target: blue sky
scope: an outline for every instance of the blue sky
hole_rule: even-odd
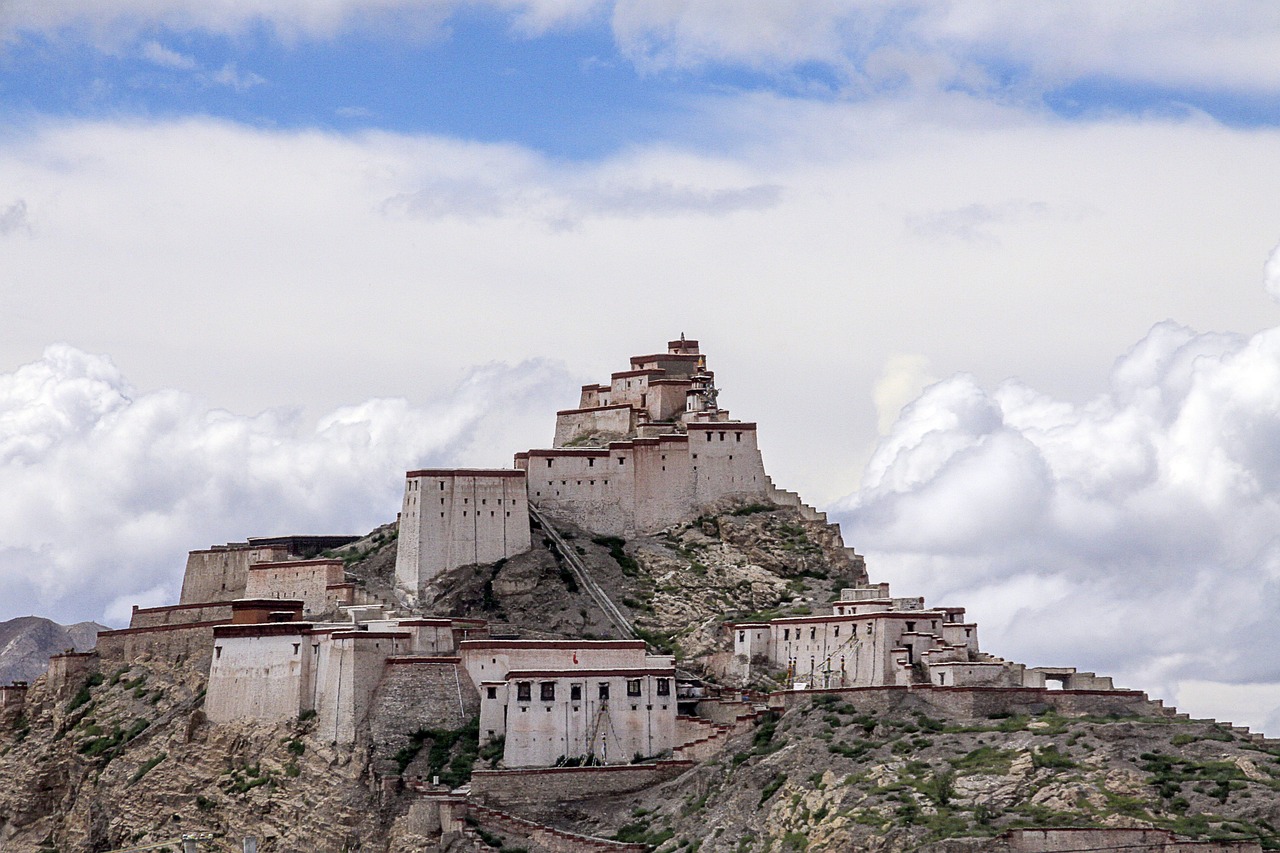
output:
[[[303,531],[362,532],[395,516],[403,470],[430,465],[509,465],[513,452],[548,443],[554,411],[576,402],[575,390],[682,332],[702,341],[733,415],[756,421],[773,479],[832,511],[877,578],[976,615],[987,647],[1008,658],[1097,669],[1205,713],[1280,728],[1280,666],[1252,655],[1256,643],[1280,642],[1280,559],[1270,533],[1279,526],[1280,314],[1280,8],[1269,2],[946,2],[650,0],[296,0],[116,0],[106,3],[13,0],[0,6],[0,318],[0,618],[35,612],[63,619],[126,620],[130,606],[175,600],[185,551],[248,536]]]
[[[1031,57],[976,49],[967,55],[948,44],[916,45],[909,12],[880,21],[878,31],[840,41],[838,32],[865,18],[854,3],[832,23],[837,42],[790,56],[746,51],[699,51],[695,59],[652,62],[619,44],[605,4],[593,4],[583,15],[532,33],[507,10],[483,6],[437,7],[437,11],[407,32],[395,32],[395,22],[320,32],[289,32],[290,20],[246,13],[232,22],[181,27],[135,18],[127,24],[95,21],[95,13],[50,26],[13,26],[1,57],[0,109],[11,124],[51,117],[163,119],[191,115],[215,117],[262,128],[310,128],[341,132],[374,128],[403,133],[439,134],[475,141],[516,143],[557,158],[589,159],[660,140],[697,139],[700,144],[732,145],[732,134],[723,128],[720,138],[697,133],[699,102],[770,92],[789,99],[836,103],[891,97],[923,85],[908,72],[874,70],[879,52],[903,49],[970,64],[968,72],[924,83],[1074,120],[1110,115],[1183,117],[1196,111],[1235,127],[1275,126],[1280,114],[1274,93],[1208,79],[1182,84],[1119,74],[1104,62],[1047,78]],[[109,26],[109,38],[93,27]]]

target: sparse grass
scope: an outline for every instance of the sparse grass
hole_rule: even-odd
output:
[[[136,783],[155,767],[167,758],[167,754],[163,752],[141,765],[128,782],[128,786],[132,786]]]

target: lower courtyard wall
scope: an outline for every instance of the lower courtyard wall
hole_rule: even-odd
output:
[[[544,809],[549,813],[556,813],[561,802],[614,795],[637,791],[679,776],[696,764],[691,761],[661,761],[653,763],[599,767],[547,768],[520,770],[473,771],[471,782],[471,795],[482,803],[502,807],[517,807],[523,812],[537,813]]]

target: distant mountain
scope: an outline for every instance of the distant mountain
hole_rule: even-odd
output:
[[[27,616],[0,622],[0,684],[7,684],[15,680],[33,681],[47,669],[49,656],[68,650],[85,651],[95,646],[98,632],[108,629],[104,626],[93,622],[82,622],[64,626],[43,617]]]

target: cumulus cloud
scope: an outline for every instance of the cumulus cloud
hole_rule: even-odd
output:
[[[473,447],[502,438],[495,411],[548,410],[568,392],[564,370],[546,361],[475,368],[451,393],[419,408],[402,399],[373,399],[308,420],[296,411],[274,410],[249,417],[213,409],[194,396],[174,390],[142,392],[133,387],[109,358],[54,344],[37,361],[0,376],[0,587],[6,589],[0,620],[34,610],[65,619],[100,618],[119,625],[131,604],[176,601],[185,551],[248,536],[306,532],[362,533],[396,517],[405,469],[474,460]]]
[[[1203,682],[1238,685],[1234,700],[1259,685],[1253,705],[1234,715],[1260,725],[1279,712],[1271,703],[1280,684],[1280,660],[1259,651],[1280,641],[1280,422],[1280,327],[1248,336],[1201,333],[1164,321],[1115,362],[1107,392],[1078,405],[1053,398],[1013,379],[987,391],[970,375],[958,375],[929,387],[904,410],[869,462],[861,489],[834,507],[849,539],[867,551],[873,577],[892,580],[901,592],[928,593],[935,603],[968,605],[985,630],[988,649],[1035,664],[1073,664],[1114,674],[1124,685],[1145,688],[1176,700],[1184,682],[1189,702],[1204,702]]]

